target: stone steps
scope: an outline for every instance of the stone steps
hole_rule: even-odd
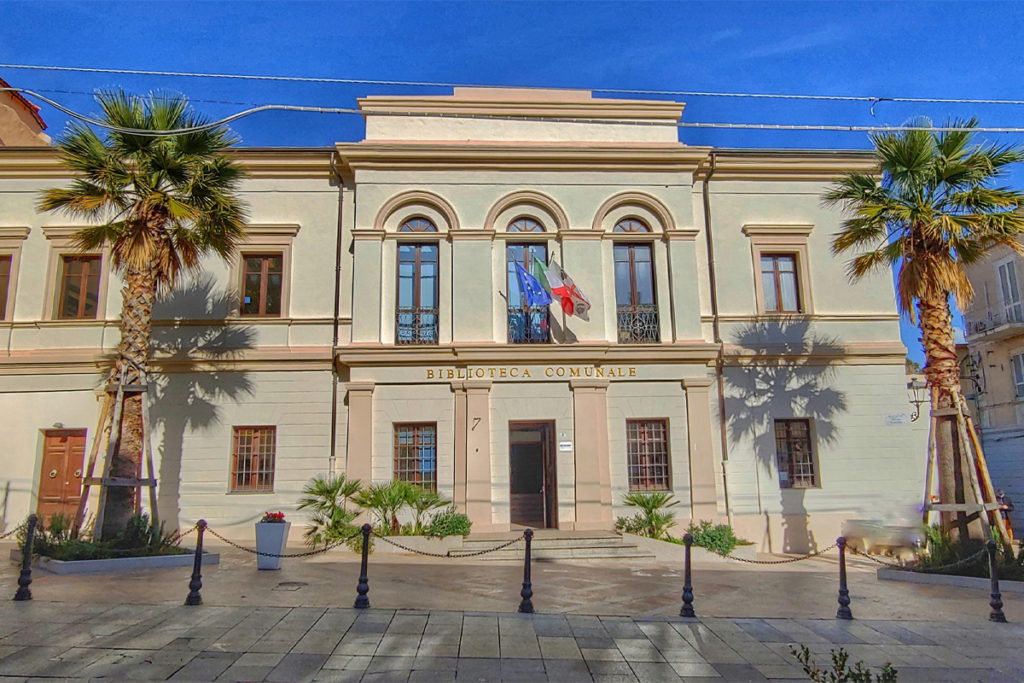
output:
[[[655,559],[655,555],[618,535],[608,532],[580,533],[544,531],[536,534],[532,541],[532,558],[539,560],[596,560],[651,561]],[[479,551],[494,547],[519,536],[515,533],[471,536],[465,538],[461,547],[450,551],[453,557],[465,557]],[[506,548],[485,554],[473,556],[473,560],[520,560],[524,558],[525,544],[520,542]]]

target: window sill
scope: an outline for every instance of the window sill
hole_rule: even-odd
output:
[[[226,495],[243,495],[241,496],[250,495],[273,494],[275,490],[269,489],[271,490],[230,490],[226,492]]]

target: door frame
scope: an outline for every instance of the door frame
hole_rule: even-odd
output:
[[[558,529],[557,461],[557,453],[555,441],[555,420],[510,420],[508,424],[509,464],[509,489],[511,494],[511,436],[514,431],[525,429],[541,429],[542,458],[541,464],[543,481],[542,490],[543,517],[546,529]]]

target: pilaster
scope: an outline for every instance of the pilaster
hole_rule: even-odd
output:
[[[714,519],[717,513],[717,496],[714,455],[712,444],[713,425],[711,420],[710,393],[711,378],[690,378],[682,380],[686,395],[687,429],[689,444],[690,490],[692,519]]]
[[[570,379],[570,387],[573,394],[575,441],[576,529],[611,529],[613,525],[610,472],[607,397],[608,380],[587,378]]]

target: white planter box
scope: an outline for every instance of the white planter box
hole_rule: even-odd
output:
[[[290,522],[279,523],[259,522],[255,524],[257,551],[264,553],[283,554],[286,546],[289,530],[291,526]],[[257,568],[263,570],[278,570],[281,566],[281,558],[262,555],[257,555]]]
[[[65,561],[57,560],[46,557],[34,558],[32,566],[56,574],[67,575],[76,574],[103,573],[184,567],[192,567],[194,562],[194,552],[188,554],[117,558],[93,560]],[[203,567],[219,564],[219,554],[203,552]],[[21,551],[13,548],[9,554],[12,561],[21,563]]]

